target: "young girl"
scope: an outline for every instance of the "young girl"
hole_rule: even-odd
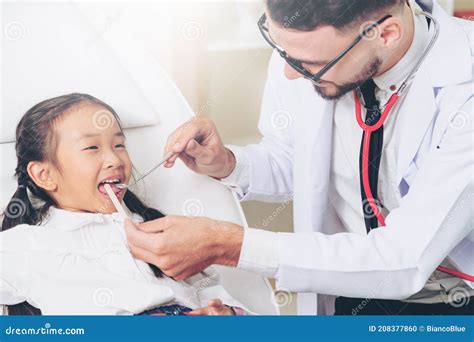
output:
[[[219,283],[218,274],[211,269],[179,282],[167,277],[156,267],[134,258],[129,251],[125,236],[123,219],[119,216],[104,189],[104,183],[110,183],[119,200],[124,203],[129,216],[137,223],[164,217],[158,210],[148,207],[130,191],[117,188],[114,183],[128,183],[132,173],[132,165],[128,154],[120,121],[115,111],[102,101],[86,94],[70,94],[43,101],[27,111],[16,128],[17,167],[15,171],[18,187],[5,210],[0,236],[0,305],[8,305],[9,315],[117,314],[121,315],[144,314],[190,314],[229,315],[242,312],[242,305],[232,298]]]

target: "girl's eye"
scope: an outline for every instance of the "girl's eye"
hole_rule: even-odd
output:
[[[114,147],[119,148],[125,148],[125,145],[123,144],[118,144]]]
[[[90,146],[88,147],[87,147],[84,149],[82,150],[96,150],[99,148],[96,146]]]

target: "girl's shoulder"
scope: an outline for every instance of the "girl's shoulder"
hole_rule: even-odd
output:
[[[34,245],[34,238],[35,232],[39,227],[34,225],[24,224],[20,224],[16,226],[6,230],[0,232],[0,252],[11,251],[15,251],[28,250],[30,246]]]
[[[20,224],[6,230],[0,232],[0,234],[12,234],[12,232],[17,232],[16,234],[24,233],[33,229],[38,229],[38,225]]]

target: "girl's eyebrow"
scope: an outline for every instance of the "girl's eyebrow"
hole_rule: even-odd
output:
[[[96,137],[101,135],[103,134],[97,133],[90,133],[88,134],[84,134],[80,136],[78,140],[81,140],[87,138]],[[114,133],[114,136],[125,137],[124,133],[121,131]]]

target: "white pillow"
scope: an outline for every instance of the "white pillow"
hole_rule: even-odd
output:
[[[120,116],[126,128],[154,125],[158,123],[158,113],[114,52],[105,42],[100,32],[96,31],[73,3],[37,3],[31,2],[21,3],[7,2],[2,4],[2,15],[4,34],[0,35],[2,50],[2,94],[0,118],[0,143],[10,142],[14,141],[15,128],[22,115],[35,104],[48,98],[73,92],[84,92],[103,100],[114,108]]]

